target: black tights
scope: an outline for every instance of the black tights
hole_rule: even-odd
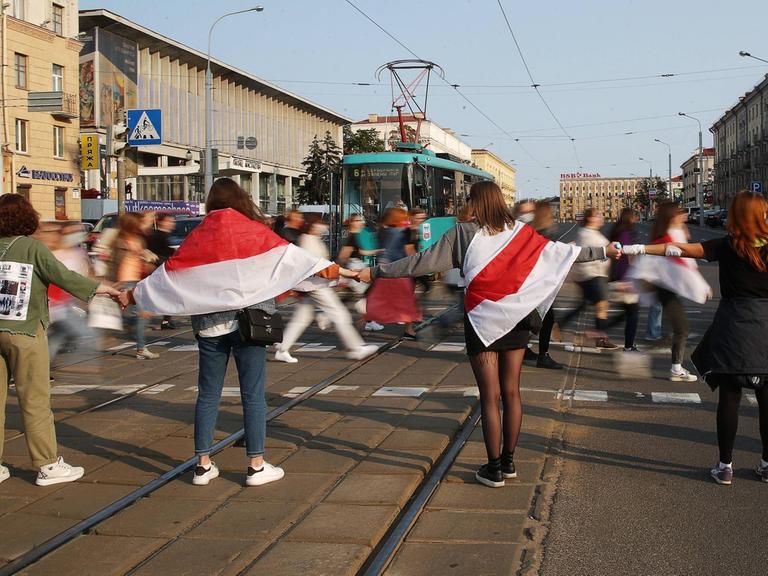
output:
[[[719,400],[717,412],[717,432],[720,455],[720,461],[727,464],[732,462],[732,457],[738,426],[739,410],[742,394],[742,388],[740,384],[732,381],[719,383]],[[762,459],[768,462],[768,385],[764,385],[755,392],[758,404],[759,418],[759,425],[762,443]],[[731,378],[746,378],[743,376],[733,376]]]
[[[470,362],[480,393],[483,436],[489,461],[501,458],[502,448],[504,453],[513,454],[518,442],[522,421],[522,405],[520,391],[520,374],[525,349],[497,352],[484,352],[470,357]],[[503,404],[503,418],[500,408]]]

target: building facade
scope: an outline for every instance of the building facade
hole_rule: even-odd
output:
[[[85,44],[80,59],[80,114],[83,134],[98,134],[103,145],[107,127],[122,122],[125,109],[160,109],[162,144],[130,147],[126,155],[127,195],[133,199],[169,202],[204,202],[205,192],[202,188],[205,135],[205,81],[206,55],[106,10],[80,11],[80,26]],[[327,130],[341,146],[342,128],[350,120],[225,63],[212,59],[214,129],[213,140],[217,153],[213,172],[235,179],[267,213],[278,214],[293,206],[292,194],[304,172],[301,164],[314,137],[322,139]],[[101,188],[102,195],[115,195],[115,162],[101,162],[100,170],[89,170],[89,188]]]
[[[582,218],[586,208],[593,207],[599,210],[606,220],[616,220],[624,207],[633,207],[636,194],[642,189],[645,179],[640,177],[602,177],[598,174],[572,173],[574,174],[561,174],[560,183],[560,221],[576,221]]]
[[[698,179],[699,159],[698,149],[681,165],[683,188],[682,192],[684,204],[693,206],[697,205],[697,201],[696,192]],[[715,153],[715,148],[704,148],[703,153],[704,175],[703,186],[704,206],[710,206],[720,204],[712,196],[714,175]]]
[[[2,2],[0,23],[2,74],[0,101],[2,116],[0,120],[0,173],[2,177],[1,194],[18,193],[28,198],[44,220],[80,219],[79,127],[77,105],[79,53],[82,45],[78,40],[77,0],[12,0]]]
[[[685,203],[683,178],[682,174],[672,177],[671,188],[671,196],[676,202]]]
[[[404,124],[409,139],[418,136],[418,142],[424,147],[439,155],[446,155],[460,161],[472,162],[472,148],[458,138],[453,130],[440,127],[432,122],[413,115],[403,115]],[[375,114],[369,114],[367,119],[353,123],[350,127],[352,131],[375,129],[389,149],[394,149],[395,144],[401,140],[398,116],[382,116]]]
[[[491,174],[501,189],[508,206],[513,206],[516,198],[516,169],[488,150],[484,149],[473,149],[471,153],[473,162],[478,168]]]
[[[714,195],[715,203],[725,207],[734,194],[743,189],[750,189],[753,182],[760,182],[764,190],[768,185],[768,73],[761,82],[739,99],[738,103],[717,120],[710,129],[714,138],[715,155],[714,160]]]

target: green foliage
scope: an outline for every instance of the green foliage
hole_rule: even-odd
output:
[[[295,202],[299,204],[326,204],[330,201],[331,180],[334,179],[334,188],[337,188],[342,156],[341,150],[328,130],[323,139],[319,140],[316,134],[309,147],[308,154],[302,162],[305,172],[303,184],[299,186],[295,195]]]
[[[399,128],[397,128],[390,131],[388,142],[389,142],[390,148],[394,149],[396,144],[402,140]],[[416,142],[417,136],[416,129],[409,125],[405,125],[406,139],[407,142]]]
[[[349,125],[343,127],[343,146],[344,154],[355,154],[381,152],[385,152],[385,143],[378,135],[378,131],[374,128],[352,131]]]

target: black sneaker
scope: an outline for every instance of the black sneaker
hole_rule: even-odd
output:
[[[513,459],[513,455],[502,451],[501,462],[501,473],[504,478],[516,478],[517,475]]]
[[[538,355],[537,367],[546,369],[559,370],[563,369],[563,365],[551,358],[551,356],[547,353]]]
[[[540,356],[536,353],[530,348],[526,347],[524,355],[524,361],[529,362],[538,362]]]
[[[417,335],[414,333],[403,332],[402,339],[408,341],[417,341]]]
[[[162,321],[160,327],[161,330],[174,330],[178,328],[176,324],[171,321]]]
[[[619,348],[619,346],[610,341],[608,338],[597,338],[596,341],[595,348],[603,350],[615,350]]]
[[[504,486],[505,484],[504,478],[500,469],[491,469],[486,463],[478,469],[475,475],[476,480],[483,485],[494,488],[499,488]]]

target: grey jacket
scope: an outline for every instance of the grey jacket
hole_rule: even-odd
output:
[[[208,329],[220,324],[233,321],[239,312],[239,310],[230,310],[226,311],[218,312],[207,314],[191,316],[192,329],[196,336],[200,331]],[[262,310],[269,314],[274,314],[277,310],[275,298],[254,305],[248,308],[253,308]]]
[[[462,269],[465,256],[468,248],[478,230],[478,226],[475,222],[457,223],[454,228],[448,230],[438,242],[423,252],[390,263],[377,265],[373,270],[373,277],[395,278],[400,277],[416,277],[438,272],[444,272],[454,268]],[[597,247],[583,247],[576,262],[584,262],[606,259],[605,246]]]

